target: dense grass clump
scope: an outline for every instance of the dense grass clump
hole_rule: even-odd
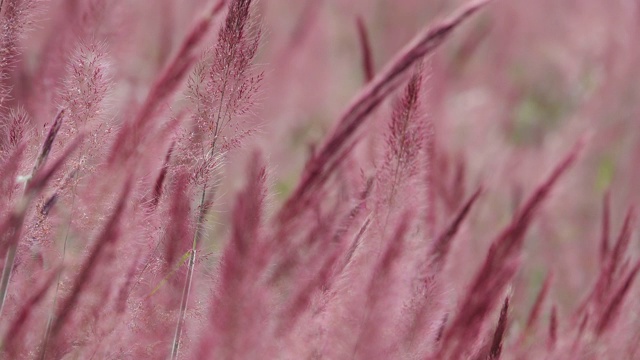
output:
[[[636,123],[639,88],[635,68],[640,52],[624,40],[636,35],[639,7],[624,1],[585,0],[577,4],[555,0],[496,2],[411,1],[163,0],[0,0],[0,357],[10,359],[558,359],[634,359],[640,356],[637,277],[640,267],[634,238],[638,140]]]

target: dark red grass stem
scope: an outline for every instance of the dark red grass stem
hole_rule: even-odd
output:
[[[51,150],[55,139],[61,127],[63,118],[64,117],[65,109],[61,109],[57,114],[52,125],[49,130],[41,149],[40,154],[36,160],[32,172],[33,176],[46,161]]]
[[[604,310],[605,303],[611,294],[612,288],[619,278],[620,274],[624,272],[625,264],[628,264],[628,259],[624,262],[623,257],[627,250],[630,241],[632,224],[635,218],[633,207],[627,211],[624,222],[613,249],[608,251],[608,256],[601,264],[600,273],[593,287],[577,309],[574,316],[577,318],[586,314],[590,308],[601,314]]]
[[[169,162],[170,162],[174,147],[174,143],[172,143],[167,151],[162,167],[154,183],[153,194],[150,205],[150,209],[155,209],[157,206],[163,193],[165,182],[166,177],[169,169]]]
[[[601,335],[613,325],[617,319],[622,304],[640,270],[640,260],[630,272],[623,283],[614,294],[604,312],[598,321],[595,329],[597,334]]]
[[[628,211],[623,224],[622,228],[614,246],[611,252],[611,256],[609,260],[609,264],[611,275],[615,276],[616,272],[620,270],[620,266],[623,262],[623,258],[626,253],[628,248],[630,244],[631,236],[633,225],[635,221],[635,210],[632,206]]]
[[[508,316],[509,306],[509,295],[505,299],[502,309],[501,308],[498,324],[494,333],[488,358],[490,360],[496,360],[500,359],[502,351],[504,339],[504,335],[506,331],[507,327]]]
[[[604,264],[609,255],[610,250],[609,247],[610,218],[610,193],[611,192],[607,191],[604,196],[603,201],[602,226],[601,245],[600,252],[601,262]]]
[[[557,342],[558,334],[558,326],[557,309],[555,305],[553,305],[551,311],[549,323],[548,342],[548,348],[551,352],[555,347]]]
[[[375,74],[371,47],[370,40],[366,26],[363,19],[359,15],[356,20],[356,24],[358,32],[358,39],[359,41],[362,59],[362,64],[365,83],[369,82],[373,79]]]
[[[451,246],[453,239],[458,232],[462,223],[468,215],[473,205],[482,193],[483,190],[481,186],[466,202],[442,234],[440,234],[434,243],[431,249],[432,264],[436,265],[436,269],[441,269],[445,262]]]

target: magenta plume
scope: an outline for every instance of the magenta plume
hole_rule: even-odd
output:
[[[123,160],[134,154],[146,134],[150,131],[149,124],[153,118],[154,112],[158,111],[159,106],[171,95],[175,92],[178,87],[184,80],[188,72],[197,59],[197,49],[201,42],[207,34],[215,16],[224,8],[225,0],[219,0],[203,18],[197,21],[182,43],[178,51],[153,84],[145,100],[134,119],[124,125],[117,135],[116,140],[110,154],[109,164],[119,164]]]
[[[421,32],[394,57],[380,72],[374,79],[358,92],[341,116],[331,133],[317,152],[307,163],[301,180],[292,195],[281,210],[281,216],[285,219],[291,217],[299,211],[298,206],[306,202],[310,193],[327,179],[329,173],[351,149],[357,140],[356,134],[365,122],[368,116],[395,90],[400,87],[413,66],[426,56],[434,51],[451,33],[453,29],[489,2],[484,0],[471,2],[461,8],[451,17]]]

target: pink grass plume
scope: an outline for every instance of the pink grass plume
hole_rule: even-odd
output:
[[[208,32],[214,17],[224,9],[225,0],[219,0],[208,12],[203,18],[197,21],[183,41],[178,51],[153,84],[143,103],[134,118],[125,124],[118,134],[110,154],[109,161],[110,165],[117,164],[135,153],[148,132],[153,129],[149,128],[149,124],[153,119],[153,115],[167,98],[173,94],[185,78],[188,72],[197,59],[197,48]]]
[[[395,56],[379,73],[374,79],[358,92],[341,116],[330,134],[316,153],[307,163],[301,180],[291,196],[283,207],[280,216],[284,219],[291,217],[298,212],[300,204],[305,203],[313,190],[328,178],[329,172],[337,166],[354,145],[357,140],[356,134],[365,122],[368,116],[378,107],[381,102],[404,82],[410,69],[414,65],[441,45],[451,32],[465,20],[489,2],[485,0],[469,2],[462,7],[449,18],[421,32],[399,52]]]

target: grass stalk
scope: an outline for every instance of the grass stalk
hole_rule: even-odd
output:
[[[205,207],[207,188],[207,183],[205,182],[202,189],[202,193],[199,208],[198,221],[197,221],[192,243],[191,254],[190,254],[185,285],[183,289],[180,308],[174,336],[170,358],[172,360],[177,359],[180,344],[181,336],[184,325],[185,317],[190,293],[193,281],[193,276],[198,245],[205,214],[206,214]]]
[[[57,114],[45,140],[42,146],[41,151],[33,166],[31,173],[24,181],[23,196],[25,198],[33,195],[28,193],[29,185],[30,182],[46,162],[52,148],[56,136],[61,127],[65,109],[61,109]],[[3,267],[2,276],[0,280],[0,317],[4,309],[8,288],[14,264],[17,251],[18,239],[16,241],[10,244],[7,253]]]
[[[69,236],[71,226],[75,207],[75,203],[78,181],[77,172],[76,170],[73,176],[74,185],[72,192],[71,206],[70,211],[69,218],[66,225],[65,235],[63,244],[61,264],[61,268],[57,275],[55,291],[54,292],[53,303],[48,318],[44,338],[43,336],[42,346],[39,359],[44,360],[46,355],[46,351],[50,337],[53,322],[55,315],[55,309],[56,309],[62,275],[64,267]]]

